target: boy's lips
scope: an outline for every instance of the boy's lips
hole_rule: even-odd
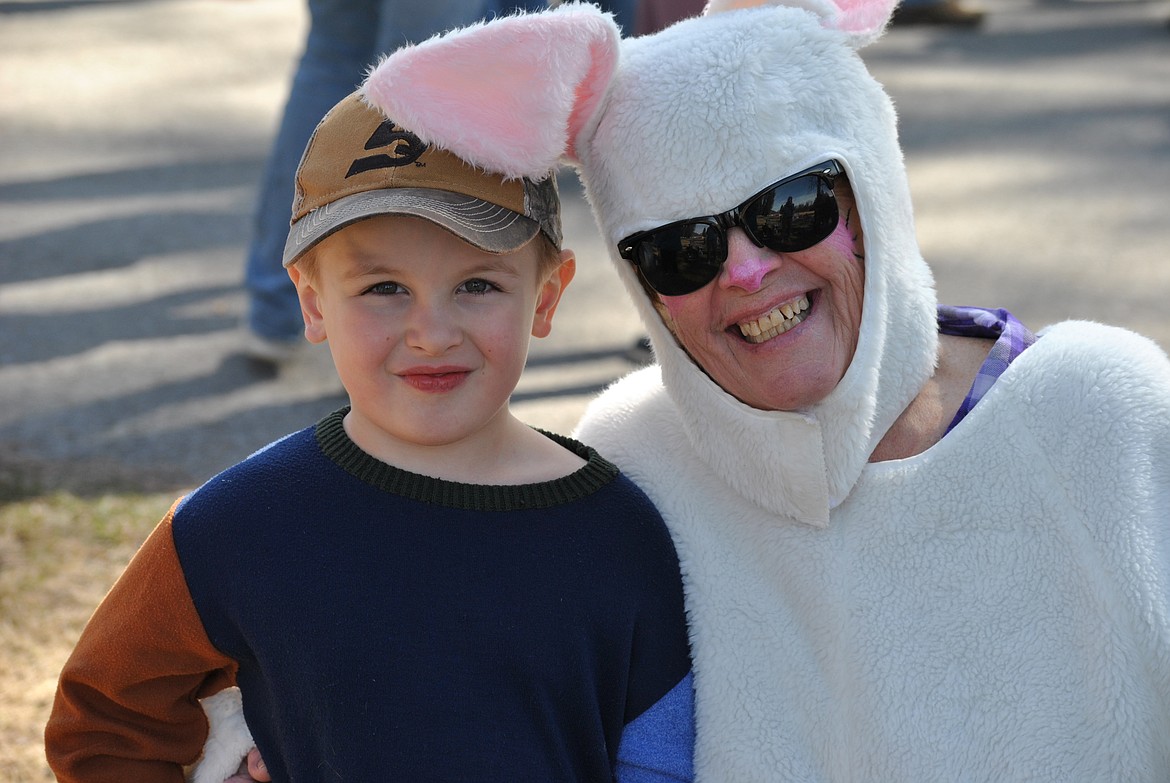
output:
[[[440,393],[453,390],[463,383],[468,377],[471,371],[465,367],[443,366],[436,367],[416,367],[408,368],[398,373],[405,383],[423,392]]]

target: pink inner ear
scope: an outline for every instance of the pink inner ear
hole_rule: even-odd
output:
[[[579,161],[577,145],[581,133],[594,116],[606,93],[616,65],[619,42],[619,33],[611,23],[603,33],[594,37],[590,46],[588,71],[578,83],[575,91],[573,110],[568,119],[567,126],[568,140],[563,154],[575,161]]]
[[[617,55],[618,35],[614,22],[591,5],[577,8],[508,17],[460,30],[393,53],[373,70],[364,87],[367,100],[424,140],[446,148],[474,164],[513,176],[543,176],[568,149],[570,128],[576,130],[591,117],[611,75]]]
[[[834,0],[835,5],[839,8],[840,13],[836,27],[843,31],[865,36],[877,35],[882,31],[892,14],[898,0]]]
[[[849,34],[855,47],[873,41],[881,34],[890,18],[898,0],[709,0],[703,12],[704,16],[748,8],[786,6],[802,8],[813,12],[822,18],[824,25]]]

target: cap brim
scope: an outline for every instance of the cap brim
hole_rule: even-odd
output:
[[[344,197],[312,211],[291,226],[283,251],[283,265],[289,266],[314,245],[337,230],[361,220],[380,215],[397,215],[423,218],[451,232],[488,253],[499,254],[515,251],[527,244],[539,231],[538,223],[509,209],[461,193],[423,188],[396,188],[367,191]]]

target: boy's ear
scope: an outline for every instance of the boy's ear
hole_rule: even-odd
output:
[[[572,250],[562,249],[560,253],[561,262],[543,283],[537,293],[537,300],[531,333],[533,337],[542,338],[551,333],[553,315],[565,290],[575,275],[575,256]]]
[[[315,344],[324,342],[327,336],[319,291],[308,275],[304,274],[295,264],[287,268],[288,273],[297,291],[298,297],[305,326],[304,334],[308,341]]]

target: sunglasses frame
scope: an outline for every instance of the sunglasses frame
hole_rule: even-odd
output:
[[[774,248],[761,241],[743,219],[744,213],[761,197],[789,183],[809,176],[818,177],[827,185],[835,206],[836,202],[833,185],[837,177],[844,175],[844,168],[836,159],[830,159],[781,179],[762,189],[735,207],[722,213],[678,220],[630,235],[617,243],[618,254],[633,266],[644,283],[657,293],[666,296],[685,295],[701,289],[715,279],[727,259],[727,232],[734,227],[740,227],[757,247],[768,247],[778,252],[798,252],[813,246],[824,240],[830,234],[820,237],[810,244],[789,248]],[[662,292],[645,277],[637,256],[637,248],[640,243],[658,232],[677,226],[694,224],[705,224],[715,228],[721,233],[723,257],[717,264],[712,264],[712,276],[700,285],[673,293]]]

